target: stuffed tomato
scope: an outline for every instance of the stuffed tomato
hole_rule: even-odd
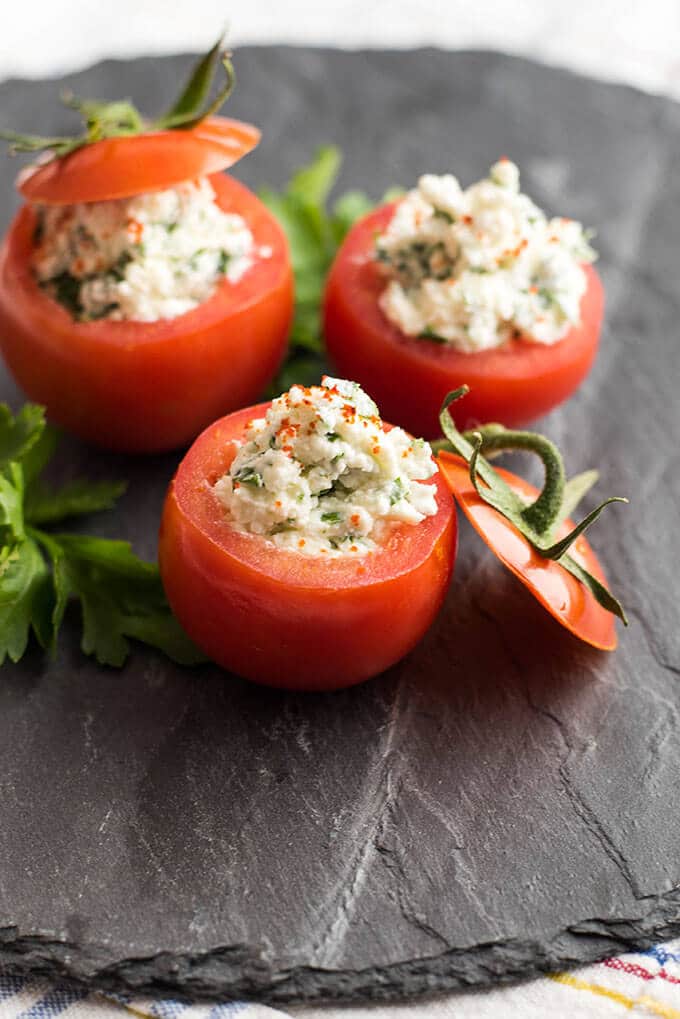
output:
[[[0,348],[16,381],[32,399],[45,405],[52,420],[87,440],[121,451],[158,451],[186,444],[214,418],[256,399],[273,376],[284,354],[292,312],[293,280],[286,240],[274,217],[246,187],[221,172],[258,144],[257,128],[221,117],[198,115],[187,124],[187,110],[146,125],[128,104],[81,104],[89,135],[54,148],[53,159],[23,171],[17,184],[27,203],[20,209],[0,250]]]
[[[463,191],[453,176],[425,176],[404,199],[382,206],[362,219],[349,233],[332,266],[325,293],[324,330],[329,353],[338,372],[357,379],[379,403],[388,417],[417,434],[433,439],[439,433],[438,411],[447,393],[466,383],[471,391],[452,410],[461,428],[482,421],[497,421],[513,427],[539,417],[569,397],[587,375],[597,351],[603,315],[603,291],[598,275],[589,263],[596,257],[580,224],[564,218],[548,220],[527,196],[520,193],[517,167],[506,159],[492,166],[489,177]]]
[[[454,563],[456,530],[453,502],[426,444],[382,422],[373,403],[353,384],[326,378],[322,387],[295,387],[272,403],[243,410],[215,422],[195,442],[180,465],[167,495],[161,526],[159,557],[162,578],[172,609],[191,638],[220,666],[256,682],[289,689],[330,690],[355,684],[380,673],[408,653],[431,625],[446,593]]]

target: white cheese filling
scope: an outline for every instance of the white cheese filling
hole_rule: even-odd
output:
[[[33,267],[37,278],[51,296],[65,305],[76,318],[148,321],[173,318],[194,309],[212,295],[220,278],[236,282],[255,260],[253,236],[241,215],[223,212],[215,202],[215,192],[205,177],[164,191],[142,194],[126,199],[62,206],[40,207]],[[269,251],[258,251],[264,257]]]
[[[385,432],[376,406],[357,384],[325,377],[321,386],[306,388],[296,385],[273,402],[265,417],[251,421],[228,472],[215,483],[213,490],[234,530],[263,536],[275,546],[313,556],[356,556],[376,550],[395,523],[416,525],[437,512],[436,486],[425,482],[438,472],[429,445],[396,427]]]
[[[376,240],[376,257],[389,280],[378,301],[383,312],[404,334],[448,345],[467,353],[498,347],[515,336],[547,345],[559,341],[580,319],[580,303],[587,284],[581,263],[593,261],[596,256],[580,223],[560,217],[550,220],[519,188],[519,170],[505,158],[492,166],[488,177],[463,190],[454,176],[425,175],[399,204],[387,228]]]

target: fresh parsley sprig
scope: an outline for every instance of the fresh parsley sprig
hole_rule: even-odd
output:
[[[129,637],[150,645],[185,665],[203,660],[172,615],[164,595],[157,566],[137,558],[127,542],[45,529],[68,519],[111,508],[127,486],[122,482],[75,480],[56,488],[48,486],[41,476],[56,448],[56,431],[46,424],[43,408],[28,403],[14,416],[6,405],[0,403],[0,665],[8,658],[17,663],[25,653],[32,631],[42,647],[54,653],[67,606],[71,600],[79,603],[82,623],[82,650],[103,665],[122,667],[130,651]]]
[[[288,356],[270,389],[269,395],[274,396],[288,389],[293,383],[308,384],[318,382],[326,367],[321,329],[321,304],[326,277],[336,253],[350,227],[375,205],[361,191],[350,191],[338,198],[329,211],[328,199],[337,179],[341,163],[340,150],[334,146],[326,146],[319,149],[311,162],[296,172],[281,192],[264,187],[258,195],[281,223],[289,243],[296,290],[294,319],[290,338]]]

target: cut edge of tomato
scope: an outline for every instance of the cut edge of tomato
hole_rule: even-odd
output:
[[[566,578],[569,585],[577,585],[590,612],[601,624],[602,632],[594,636],[588,633],[586,627],[568,618],[536,585],[522,568],[499,549],[490,539],[474,511],[482,507],[485,514],[489,513],[507,533],[513,535],[513,540],[522,544],[533,557],[539,556],[528,540],[497,510],[486,503],[473,488],[469,475],[469,466],[462,457],[443,451],[437,457],[440,470],[460,507],[472,526],[495,555],[523,584],[554,619],[581,641],[599,650],[612,652],[618,645],[614,616],[599,604],[589,590],[572,576],[556,560],[542,559],[546,572]],[[526,481],[506,470],[495,468],[504,480],[520,494],[534,498],[538,495],[538,491]],[[604,574],[595,553],[585,537],[578,538],[579,547],[590,560],[588,568],[604,581]],[[563,525],[565,530],[571,530],[574,524],[568,519]]]

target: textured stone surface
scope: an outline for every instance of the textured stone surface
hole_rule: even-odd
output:
[[[99,669],[80,655],[72,632],[51,664],[34,650],[20,666],[2,668],[0,695],[0,961],[113,987],[290,998],[409,996],[435,989],[492,983],[588,959],[680,931],[679,678],[678,581],[678,277],[680,109],[666,101],[493,54],[354,54],[292,49],[251,49],[237,55],[240,84],[231,112],[262,124],[265,141],[238,171],[250,184],[279,183],[323,141],[338,141],[347,155],[341,184],[373,192],[452,166],[467,184],[503,152],[521,161],[526,189],[551,211],[573,215],[596,227],[608,299],[607,326],[598,366],[577,398],[545,422],[545,431],[563,444],[571,473],[599,462],[604,493],[630,493],[632,506],[613,509],[593,539],[632,618],[617,654],[607,656],[580,646],[542,613],[463,526],[458,567],[446,608],[421,646],[402,664],[369,685],[332,696],[292,696],[256,688],[208,669],[187,672],[140,650],[121,673]],[[132,478],[120,510],[96,521],[100,532],[131,537],[140,551],[153,555],[161,497],[177,458],[137,460],[101,455],[69,442],[61,470]],[[133,94],[153,109],[186,64],[179,60],[103,64],[71,79],[76,92],[99,95]],[[51,82],[0,85],[3,124],[48,131],[66,126]],[[2,161],[2,222],[8,221],[13,164]],[[20,399],[7,380],[2,395]]]

